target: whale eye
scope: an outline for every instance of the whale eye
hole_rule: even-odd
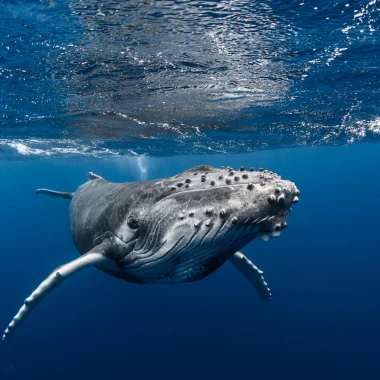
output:
[[[127,223],[128,227],[134,230],[138,229],[139,225],[139,223],[136,217],[135,217],[131,215],[128,218]]]

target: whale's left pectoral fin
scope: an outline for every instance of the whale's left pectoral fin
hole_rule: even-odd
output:
[[[271,300],[271,294],[270,290],[265,281],[263,276],[263,272],[256,267],[245,255],[240,252],[236,252],[234,255],[229,258],[229,260],[237,270],[244,275],[253,286],[256,290],[262,299],[267,300]]]
[[[66,279],[81,269],[91,266],[103,263],[109,260],[105,255],[110,246],[108,243],[102,243],[84,255],[74,260],[59,267],[52,272],[33,292],[25,301],[23,305],[8,326],[3,335],[3,340],[7,339],[15,330],[33,309],[49,292]]]

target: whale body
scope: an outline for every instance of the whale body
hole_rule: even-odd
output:
[[[36,193],[70,199],[70,224],[74,243],[81,256],[75,260],[59,267],[48,276],[27,299],[4,333],[3,339],[7,338],[26,317],[36,304],[59,283],[79,270],[92,265],[109,274],[129,282],[140,283],[180,283],[200,280],[212,273],[228,261],[248,279],[263,299],[271,300],[271,293],[261,271],[239,250],[256,237],[264,241],[280,235],[285,226],[292,204],[298,202],[299,191],[293,182],[283,179],[275,173],[262,169],[258,170],[241,168],[236,171],[230,167],[218,169],[203,165],[192,168],[172,177],[148,181],[119,183],[112,183],[97,175],[89,172],[89,180],[72,193],[62,192],[39,188]]]

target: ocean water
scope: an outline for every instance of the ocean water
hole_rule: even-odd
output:
[[[90,267],[70,278],[43,300],[10,338],[0,344],[0,379],[272,379],[379,379],[380,303],[379,251],[380,179],[380,73],[379,4],[376,0],[356,1],[128,1],[0,1],[0,214],[1,242],[0,267],[0,320],[5,328],[29,294],[54,268],[79,256],[71,239],[68,201],[33,194],[38,187],[72,192],[85,181],[90,170],[113,182],[135,181],[166,177],[196,165],[263,167],[295,182],[301,194],[280,237],[265,243],[255,239],[242,250],[264,273],[274,298],[269,302],[262,301],[248,282],[228,263],[202,281],[178,285],[140,285],[127,283]]]

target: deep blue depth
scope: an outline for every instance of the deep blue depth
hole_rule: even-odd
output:
[[[125,379],[207,379],[211,378],[226,379],[379,379],[378,362],[380,331],[379,276],[378,235],[380,150],[378,145],[363,144],[349,147],[306,148],[264,151],[252,154],[231,156],[217,155],[168,158],[126,158],[102,160],[1,161],[0,168],[2,202],[0,206],[2,239],[0,274],[1,320],[4,328],[27,296],[55,267],[76,257],[77,253],[72,243],[68,222],[68,201],[35,195],[33,190],[40,186],[71,191],[86,179],[85,172],[93,171],[112,181],[140,180],[171,175],[197,164],[264,167],[294,181],[301,190],[300,202],[294,207],[282,236],[267,243],[254,241],[243,250],[265,273],[274,298],[268,303],[261,301],[248,282],[227,263],[217,272],[200,282],[181,285],[134,285],[111,277],[94,269],[85,270],[66,281],[43,301],[10,339],[0,344],[0,379]]]

